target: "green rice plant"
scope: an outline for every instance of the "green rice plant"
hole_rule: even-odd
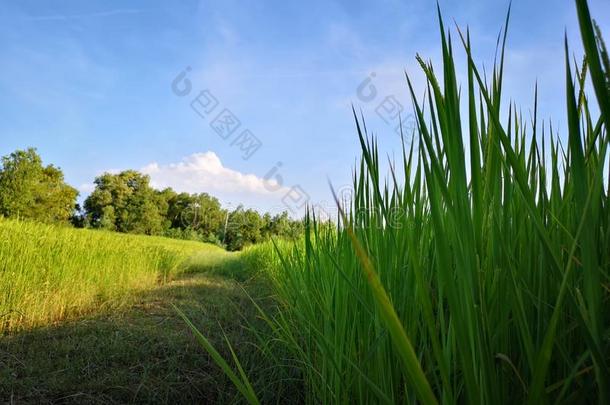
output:
[[[226,254],[223,250],[211,245],[154,237],[129,235],[100,231],[84,230],[19,221],[0,219],[0,333],[40,326],[101,307],[111,308],[127,304],[134,292],[149,289],[189,268],[186,258],[203,251],[210,256]]]
[[[281,310],[273,316],[261,314],[300,366],[308,403],[445,403],[608,403],[610,376],[610,195],[607,176],[610,84],[608,57],[600,35],[590,17],[585,1],[576,1],[586,56],[582,65],[572,67],[566,42],[566,112],[568,130],[565,148],[559,133],[539,123],[536,90],[532,123],[527,122],[512,103],[507,106],[508,118],[502,119],[504,52],[508,30],[499,38],[499,57],[488,81],[473,61],[469,33],[457,30],[467,58],[466,111],[462,111],[452,41],[439,14],[442,51],[442,74],[438,74],[430,63],[417,56],[428,85],[425,100],[417,100],[409,77],[406,77],[418,123],[417,135],[403,151],[401,165],[389,161],[389,177],[383,178],[376,139],[369,136],[361,118],[355,117],[363,158],[353,177],[354,194],[335,232],[320,228],[313,212],[308,216],[305,240],[290,249],[277,249],[279,265],[268,272]],[[584,86],[590,74],[600,114],[595,116]]]
[[[181,310],[174,306],[174,308],[185,322],[193,333],[201,346],[210,356],[213,360],[229,378],[238,390],[248,402],[253,405],[259,405],[260,402],[233,349],[226,335],[224,337],[240,375],[235,374],[229,365],[210,342],[197,328]]]

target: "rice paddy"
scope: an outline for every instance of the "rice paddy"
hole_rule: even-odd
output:
[[[277,258],[266,267],[281,309],[276,317],[261,314],[282,344],[292,353],[293,366],[300,370],[305,387],[304,403],[532,403],[607,403],[610,399],[610,227],[610,191],[608,187],[608,125],[610,121],[610,69],[602,39],[597,35],[584,1],[577,2],[587,59],[579,65],[572,62],[566,42],[565,81],[568,130],[566,145],[552,128],[538,122],[535,99],[531,122],[512,104],[503,106],[504,47],[507,30],[500,39],[499,57],[488,80],[475,63],[468,31],[458,31],[459,48],[454,46],[441,18],[442,66],[436,69],[420,56],[418,62],[427,79],[426,98],[418,99],[408,76],[406,81],[418,123],[416,135],[405,134],[401,162],[389,161],[389,175],[384,178],[376,138],[368,134],[364,120],[353,113],[363,158],[353,177],[354,196],[350,202],[337,201],[341,212],[337,229],[329,231],[316,222],[316,211],[309,213],[304,242],[291,248],[276,248]],[[458,85],[454,54],[458,48],[467,55],[467,84]],[[269,246],[258,247],[262,257],[269,257]],[[585,82],[592,80],[593,96],[588,95]],[[460,98],[467,98],[467,111],[460,110]],[[239,384],[248,387],[246,375]]]
[[[156,380],[138,380],[132,373],[113,381],[114,387],[129,386],[104,398],[104,378],[90,391],[110,402],[224,401],[241,403],[374,404],[491,404],[610,403],[610,189],[609,185],[610,65],[605,45],[584,0],[576,2],[585,57],[575,63],[566,39],[564,83],[567,132],[562,134],[538,118],[537,88],[533,88],[532,115],[524,116],[510,100],[510,90],[503,87],[509,19],[498,41],[498,56],[491,72],[485,72],[474,59],[469,30],[447,29],[439,12],[442,64],[436,67],[421,55],[416,58],[427,83],[425,97],[418,97],[408,73],[404,88],[410,95],[418,127],[414,133],[403,133],[399,160],[382,160],[377,138],[369,133],[364,118],[354,111],[355,139],[361,146],[361,158],[352,175],[353,198],[343,201],[335,197],[339,213],[334,223],[322,221],[316,209],[307,210],[304,234],[297,242],[273,240],[233,253],[202,243],[61,227],[0,219],[0,332],[7,336],[5,348],[25,333],[80,320],[97,313],[120,313],[142,302],[142,295],[161,291],[167,283],[205,282],[219,288],[160,299],[172,335],[194,358],[172,345],[171,368],[157,367],[166,354],[146,366]],[[230,396],[196,391],[210,379],[194,377],[187,383],[173,372],[186,357],[190,373],[199,360],[219,374],[222,387],[232,385]],[[35,401],[84,399],[61,389],[61,381],[25,399]],[[466,56],[466,83],[461,83],[456,72],[457,51]],[[133,332],[144,347],[156,325]],[[45,375],[29,379],[31,385],[19,385],[13,374],[11,385],[30,392]],[[209,296],[220,296],[212,307],[190,305]],[[25,349],[17,360],[3,360],[16,369],[29,356]],[[231,313],[229,295],[240,305]],[[164,372],[172,384],[162,385]],[[2,384],[4,396],[14,394]],[[148,357],[137,348],[138,359]],[[137,319],[148,319],[146,310]]]
[[[216,246],[193,242],[79,229],[3,219],[0,224],[0,332],[13,332],[58,321],[104,307],[116,308],[128,303],[133,293],[152,288],[178,275],[189,268],[185,260],[197,253],[205,252],[207,260],[213,260],[229,254]]]

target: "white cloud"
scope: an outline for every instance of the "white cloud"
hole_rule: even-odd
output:
[[[276,173],[271,173],[269,180],[251,173],[244,173],[224,166],[219,157],[211,151],[200,153],[195,153],[183,158],[179,162],[163,164],[152,162],[138,170],[142,173],[150,176],[150,185],[159,190],[169,187],[178,192],[197,193],[205,192],[219,199],[223,205],[229,208],[235,208],[239,205],[263,212],[279,213],[283,211],[287,211],[301,215],[301,209],[293,210],[293,203],[285,201],[287,194],[293,189],[280,185],[275,179]],[[82,200],[96,188],[94,183],[84,183],[78,187]],[[110,169],[98,173],[98,175],[105,173],[119,174],[122,170]]]
[[[275,180],[266,180],[253,174],[247,174],[225,167],[218,156],[212,150],[204,153],[196,153],[186,157],[177,163],[161,164],[154,162],[147,165],[141,169],[142,173],[148,174],[151,178],[151,185],[159,189],[170,187],[177,191],[193,193],[205,192],[215,195],[225,195],[229,194],[240,195],[247,194],[255,196],[266,196],[287,191],[287,188],[279,187]]]

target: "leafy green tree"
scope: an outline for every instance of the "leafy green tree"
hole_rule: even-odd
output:
[[[194,222],[188,217],[189,209],[194,203],[194,198],[189,193],[174,193],[167,199],[168,205],[168,209],[166,215],[166,217],[170,223],[170,229],[186,229]]]
[[[241,206],[231,212],[224,210],[218,199],[206,193],[193,194],[177,193],[170,188],[159,191],[152,188],[149,184],[149,177],[131,169],[117,174],[105,174],[95,179],[96,190],[86,199],[84,206],[85,219],[80,221],[93,227],[122,232],[150,234],[159,234],[175,238],[197,240],[225,245],[230,250],[239,250],[248,245],[261,242],[273,236],[292,239],[297,232],[294,226],[299,222],[291,220],[286,212],[272,217],[269,213],[262,215],[252,209],[245,209]]]
[[[175,194],[168,200],[168,205],[167,217],[171,224],[171,228],[178,228],[182,230],[191,230],[195,232],[204,240],[216,240],[221,231],[226,213],[222,208],[220,203],[216,198],[211,196],[206,193],[194,194],[181,193]]]
[[[167,206],[159,192],[153,189],[149,184],[149,177],[133,170],[128,170],[117,174],[106,173],[95,179],[95,189],[85,201],[84,206],[90,226],[127,233],[136,233],[154,235],[163,233],[167,210]]]
[[[86,214],[80,204],[76,204],[75,207],[74,211],[70,218],[70,223],[76,228],[86,228],[87,226],[87,219]]]
[[[2,164],[0,168],[0,214],[6,217],[13,217],[36,220],[48,223],[68,222],[75,210],[78,191],[65,183],[63,173],[60,169],[52,165],[44,166],[41,158],[33,147],[26,150],[18,150],[2,158]]]
[[[156,195],[156,201],[158,210],[160,214],[163,218],[162,225],[163,230],[166,231],[172,226],[172,222],[169,217],[169,213],[170,205],[172,200],[177,194],[172,188],[166,188],[160,191],[155,191]]]
[[[264,229],[265,219],[256,211],[252,209],[245,210],[241,205],[228,215],[226,233],[222,236],[228,250],[240,250],[245,246],[261,242],[265,240]]]
[[[195,204],[193,210],[196,214],[196,225],[194,228],[208,239],[215,235],[219,235],[221,229],[224,225],[224,221],[226,216],[226,211],[222,209],[219,200],[205,193],[201,193],[194,196]]]
[[[222,240],[228,250],[233,251],[242,249],[245,245],[245,241],[242,228],[245,221],[245,217],[243,207],[240,205],[234,210],[228,213],[226,220],[226,224],[222,232]]]
[[[262,218],[263,222],[263,227],[261,231],[264,240],[266,240],[272,237],[287,239],[296,239],[303,233],[304,229],[303,221],[291,219],[286,211],[283,212],[272,217],[269,213],[264,214]]]

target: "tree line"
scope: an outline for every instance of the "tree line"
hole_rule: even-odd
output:
[[[137,234],[155,235],[208,242],[224,246],[229,250],[238,250],[249,244],[254,244],[275,237],[295,239],[303,230],[303,221],[291,219],[286,212],[274,215],[239,206],[231,211],[223,208],[218,199],[206,193],[191,194],[177,192],[170,188],[158,190],[150,186],[150,177],[134,170],[126,170],[116,174],[105,173],[95,179],[95,188],[81,206],[77,203],[78,191],[65,182],[63,172],[54,165],[44,165],[40,156],[34,148],[18,150],[1,158],[0,171],[0,216],[71,225],[80,228],[89,228]]]

